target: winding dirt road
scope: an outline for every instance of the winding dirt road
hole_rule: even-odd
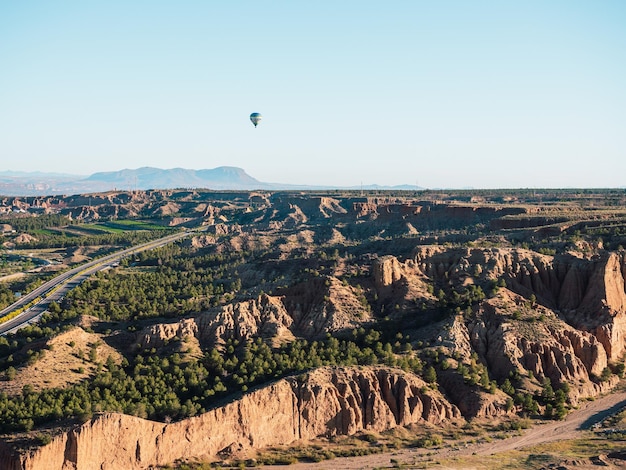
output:
[[[626,407],[626,391],[619,391],[592,401],[581,404],[580,408],[570,413],[564,421],[552,421],[534,426],[526,430],[520,435],[487,443],[475,444],[455,450],[447,448],[435,452],[431,449],[408,449],[398,450],[391,453],[377,454],[360,457],[339,458],[328,461],[313,463],[298,463],[287,467],[283,466],[265,466],[264,469],[315,470],[325,469],[332,470],[346,470],[384,468],[393,468],[392,460],[400,462],[409,467],[418,465],[426,459],[430,461],[446,458],[460,457],[466,455],[488,455],[536,445],[554,441],[575,439],[581,437],[596,423]]]

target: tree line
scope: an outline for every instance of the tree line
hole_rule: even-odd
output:
[[[110,356],[105,363],[99,363],[95,377],[64,389],[56,388],[35,392],[31,386],[25,386],[21,394],[12,397],[0,392],[0,433],[27,431],[39,426],[62,419],[87,420],[93,413],[103,411],[118,412],[161,421],[179,420],[210,410],[225,396],[247,391],[251,387],[289,375],[328,365],[366,365],[383,364],[400,367],[418,373],[422,373],[422,361],[412,352],[408,339],[398,335],[394,343],[381,341],[381,332],[356,329],[351,339],[338,339],[328,335],[325,339],[317,341],[297,340],[274,350],[259,338],[244,342],[228,339],[221,350],[213,348],[197,359],[185,358],[178,353],[160,357],[154,349],[142,351],[129,361],[125,359],[118,366]],[[89,360],[97,360],[93,354]]]
[[[236,253],[225,255],[202,253],[175,244],[154,250],[139,253],[134,261],[128,257],[123,263],[120,269],[99,273],[71,291],[61,306],[51,305],[47,321],[59,321],[74,318],[83,314],[93,315],[105,320],[136,320],[159,317],[175,317],[202,311],[220,304],[222,300],[232,298],[241,288],[241,280],[232,273],[243,261],[242,254]],[[132,263],[132,269],[128,269]]]

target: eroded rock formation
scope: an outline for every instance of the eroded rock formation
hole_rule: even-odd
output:
[[[0,445],[0,467],[7,470],[78,469],[82,470],[143,469],[190,458],[212,459],[221,454],[290,443],[300,439],[310,439],[315,437],[352,434],[364,430],[380,431],[407,424],[425,422],[436,424],[462,419],[459,410],[444,399],[439,392],[428,388],[419,377],[398,370],[383,368],[322,368],[300,377],[290,377],[245,395],[240,399],[196,417],[170,424],[153,422],[138,418],[114,413],[101,414],[83,425],[53,438],[49,444],[20,454],[13,450],[9,441]]]
[[[355,327],[368,320],[370,313],[359,300],[353,288],[345,285],[335,277],[328,277],[301,284],[291,289],[283,296],[271,296],[264,294],[255,299],[226,305],[209,311],[194,317],[171,323],[161,323],[147,328],[139,333],[135,342],[142,347],[158,347],[175,338],[182,339],[187,336],[195,337],[206,346],[220,346],[229,338],[241,340],[251,339],[258,336],[278,342],[294,339],[295,336],[310,338],[320,337],[329,332]]]
[[[480,315],[469,326],[470,335],[473,348],[486,363],[492,375],[501,381],[511,375],[512,371],[526,377],[529,370],[541,383],[546,377],[554,385],[566,383],[570,385],[569,398],[574,403],[581,397],[594,396],[610,388],[614,384],[598,382],[597,379],[608,364],[607,354],[603,346],[593,334],[575,329],[559,319],[548,309],[538,306],[528,310],[525,318],[515,319],[517,311],[528,307],[525,299],[503,288],[497,296],[482,303]]]
[[[538,303],[556,312],[575,328],[593,333],[598,341],[602,344],[609,360],[617,360],[626,350],[626,261],[623,253],[604,252],[589,259],[567,255],[553,257],[522,249],[505,249],[501,248],[475,249],[468,248],[447,250],[443,247],[417,247],[414,258],[419,271],[432,279],[450,279],[460,283],[467,282],[473,279],[503,279],[511,290],[520,294],[527,299],[534,295]]]

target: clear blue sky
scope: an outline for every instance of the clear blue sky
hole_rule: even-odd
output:
[[[200,169],[227,165],[241,167],[261,181],[299,184],[354,185],[378,183],[383,185],[416,184],[425,187],[626,187],[626,0],[514,0],[266,1],[141,1],[0,0],[0,170],[88,173],[146,166]],[[261,112],[265,119],[255,130],[248,118],[250,112]]]

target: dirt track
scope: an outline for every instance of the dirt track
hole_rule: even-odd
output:
[[[323,469],[334,470],[349,470],[358,469],[389,468],[393,467],[392,459],[407,465],[419,467],[419,463],[427,458],[431,462],[439,458],[449,458],[466,455],[488,455],[553,441],[574,439],[582,436],[592,425],[613,414],[626,406],[626,392],[621,391],[589,402],[583,403],[579,409],[571,412],[564,421],[551,421],[544,424],[537,425],[525,431],[521,435],[488,443],[476,444],[456,450],[446,449],[433,453],[432,449],[407,449],[395,451],[391,453],[378,454],[360,457],[340,458],[317,463],[300,463],[287,466],[265,466],[264,469],[317,470]]]

